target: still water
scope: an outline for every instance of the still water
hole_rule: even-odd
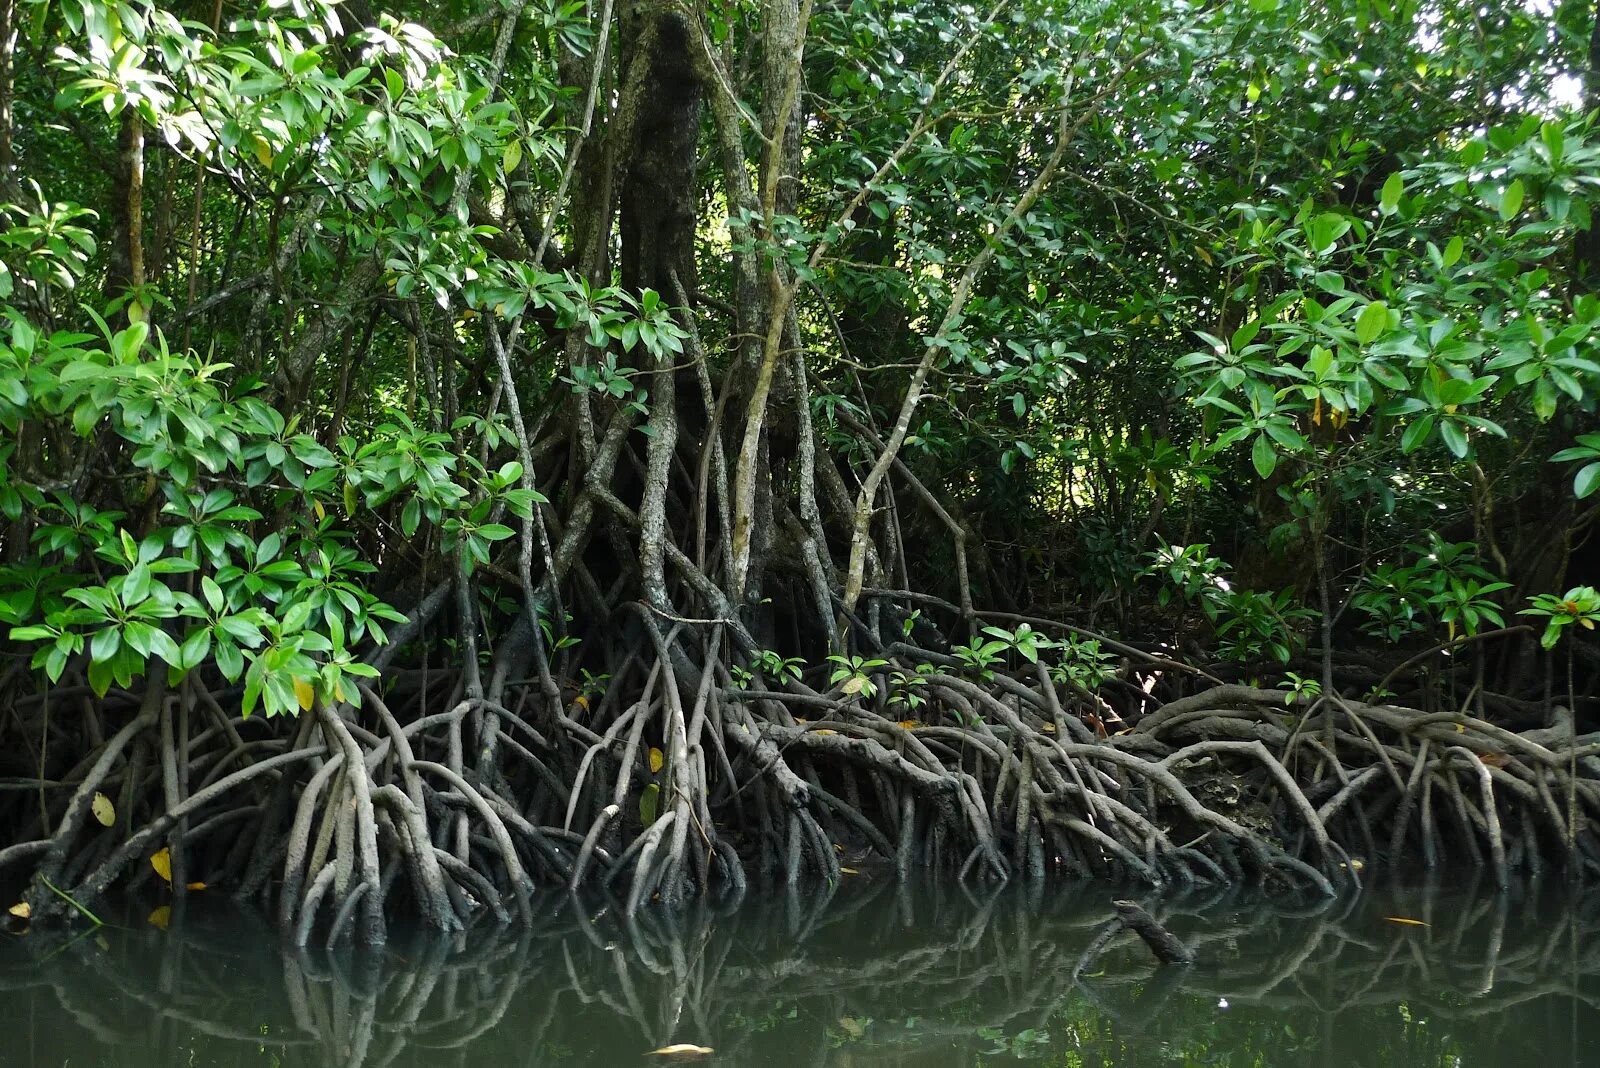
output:
[[[1319,905],[1255,896],[1148,900],[1146,905],[1200,951],[1196,966],[1162,967],[1129,935],[1074,972],[1107,918],[1112,890],[1096,887],[974,897],[954,888],[916,890],[854,879],[832,896],[749,902],[726,913],[622,923],[605,908],[546,901],[543,927],[513,938],[480,931],[447,943],[407,940],[372,955],[284,952],[269,926],[202,894],[163,931],[139,912],[70,943],[38,933],[0,937],[0,1063],[37,1066],[324,1065],[355,1066],[648,1065],[669,1060],[646,1052],[680,1042],[713,1049],[695,1064],[884,1066],[937,1065],[1520,1066],[1600,1066],[1600,893],[1392,890]]]

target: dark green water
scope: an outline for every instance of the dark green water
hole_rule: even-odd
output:
[[[69,943],[37,933],[0,938],[0,1063],[43,1066],[314,1065],[412,1066],[613,1065],[665,1063],[645,1052],[675,1042],[713,1047],[700,1064],[860,1066],[1022,1064],[1072,1066],[1221,1065],[1600,1066],[1600,895],[1387,892],[1316,907],[1259,897],[1151,901],[1150,906],[1201,952],[1191,968],[1159,968],[1138,942],[1118,940],[1074,982],[1073,969],[1109,913],[1104,887],[1052,892],[1040,900],[1015,891],[980,901],[953,889],[914,892],[854,879],[830,900],[750,902],[726,915],[620,924],[612,913],[548,901],[544,928],[512,939],[483,931],[445,944],[412,941],[373,955],[283,952],[269,928],[203,895],[164,932],[144,919]]]

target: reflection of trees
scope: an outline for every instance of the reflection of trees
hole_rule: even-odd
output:
[[[1594,1027],[1600,958],[1600,903],[1507,896],[1400,894],[1382,907],[1351,900],[1308,908],[1215,896],[1164,903],[1161,918],[1200,950],[1202,964],[1190,969],[1159,968],[1131,934],[1114,937],[1097,959],[1083,959],[1107,917],[1104,888],[1030,900],[1014,892],[979,901],[957,892],[913,891],[884,882],[823,898],[793,898],[718,915],[709,911],[619,919],[619,909],[548,902],[544,926],[514,938],[476,931],[449,941],[398,942],[379,955],[280,954],[269,932],[231,913],[191,915],[171,930],[113,930],[54,945],[31,935],[0,950],[0,1015],[13,1019],[5,1046],[27,1063],[115,1064],[180,1062],[216,1064],[481,1065],[632,1061],[644,1050],[679,1040],[713,1045],[725,1063],[896,1064],[988,1048],[976,1035],[1050,1030],[1053,1046],[1074,1045],[1086,1064],[1140,1064],[1175,1055],[1249,1051],[1272,1063],[1390,1063],[1431,1063],[1470,1047],[1470,1063],[1516,1063],[1530,1017],[1565,1032],[1577,1013]],[[1386,913],[1422,919],[1427,927],[1388,923]]]

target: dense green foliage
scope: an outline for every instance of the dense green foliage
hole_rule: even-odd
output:
[[[1565,546],[1586,536],[1594,515],[1560,502],[1558,462],[1581,500],[1600,488],[1594,298],[1584,248],[1600,166],[1576,100],[1587,11],[1502,11],[1500,28],[1421,4],[1255,5],[1209,9],[1121,4],[1064,11],[839,4],[816,11],[807,46],[798,193],[790,213],[727,209],[729,182],[712,161],[700,177],[703,316],[736,299],[739,244],[781,253],[804,288],[795,297],[818,429],[842,461],[866,446],[854,421],[893,418],[909,363],[933,355],[903,451],[926,484],[939,485],[978,559],[974,596],[981,605],[1061,612],[1110,600],[1117,628],[1129,632],[1139,574],[1169,575],[1205,612],[1225,657],[1285,661],[1309,636],[1307,606],[1390,641],[1500,622],[1517,597],[1564,590]],[[569,390],[649,407],[648,378],[628,365],[683,353],[670,298],[539,264],[512,234],[560,247],[536,227],[562,212],[563,125],[582,122],[578,88],[561,86],[560,59],[593,49],[597,25],[581,5],[526,11],[497,66],[486,20],[432,10],[424,26],[346,6],[287,4],[225,14],[215,34],[189,12],[136,5],[22,5],[16,70],[16,127],[5,264],[10,340],[4,358],[6,616],[53,680],[81,653],[96,689],[131,685],[152,655],[177,676],[209,663],[273,712],[295,709],[295,681],[350,700],[349,656],[389,612],[365,592],[367,561],[421,568],[439,552],[481,566],[540,497],[525,473],[498,394],[480,317],[540,324],[526,341],[521,406],[542,412]],[[130,268],[119,124],[144,136],[141,267]],[[1058,172],[1029,210],[1007,225],[1022,179],[1046,155],[1057,99],[1073,120]],[[704,14],[711,42],[734,49],[756,13],[733,6]],[[951,316],[954,268],[968,263],[997,234],[994,259]],[[1248,570],[1227,587],[1209,547]],[[912,583],[958,598],[934,567]],[[1452,545],[1457,565],[1442,566],[1430,529]]]

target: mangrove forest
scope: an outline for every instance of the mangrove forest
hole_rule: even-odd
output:
[[[537,928],[568,893],[651,923],[755,895],[924,878],[981,892],[1104,881],[1179,894],[1260,885],[1287,901],[1332,896],[1387,876],[1468,871],[1491,886],[1600,875],[1600,24],[1594,3],[1536,0],[0,0],[0,909],[11,932],[84,927],[130,899],[160,927],[198,898],[250,902],[291,945],[374,945],[404,933]]]

